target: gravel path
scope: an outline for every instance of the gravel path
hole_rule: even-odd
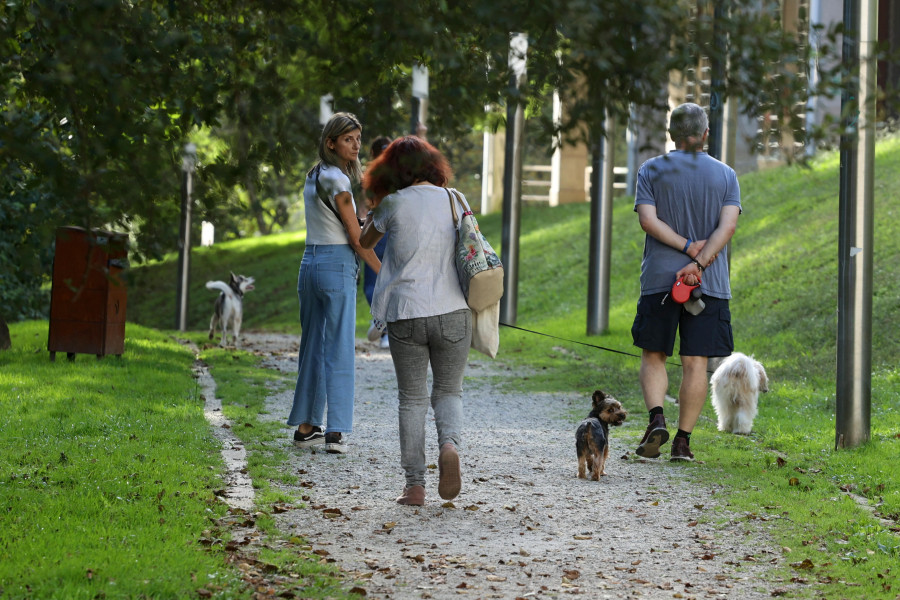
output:
[[[299,476],[300,484],[289,492],[303,496],[307,505],[275,516],[280,530],[309,539],[314,549],[359,582],[369,598],[555,598],[578,593],[590,598],[767,598],[784,592],[758,579],[761,573],[782,561],[781,553],[766,537],[759,519],[715,511],[714,487],[688,485],[686,473],[697,467],[657,460],[641,461],[632,455],[646,424],[645,412],[635,409],[626,424],[613,430],[608,476],[597,482],[577,479],[572,412],[588,413],[591,392],[522,395],[500,391],[492,382],[519,375],[504,368],[502,356],[493,362],[473,353],[465,376],[464,399],[467,423],[461,453],[463,488],[457,499],[447,503],[437,496],[437,447],[433,421],[428,422],[427,453],[431,457],[424,508],[396,505],[404,481],[399,462],[396,387],[389,351],[359,339],[356,364],[357,399],[349,454],[337,455],[291,446],[291,429],[285,426],[285,443],[293,452],[283,468]],[[295,375],[299,337],[246,333],[244,347],[264,356],[265,367]],[[293,397],[290,391],[268,398],[272,419],[285,420]]]

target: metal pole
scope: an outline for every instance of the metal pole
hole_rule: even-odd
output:
[[[843,63],[847,74],[853,73],[859,66],[859,82],[848,84],[842,94],[842,130],[840,162],[839,274],[835,449],[856,447],[870,438],[871,384],[871,338],[873,231],[873,182],[876,76],[875,46],[877,38],[877,0],[844,0]]]
[[[429,76],[427,67],[418,63],[414,63],[412,70],[412,88],[411,111],[410,135],[421,135],[420,128],[424,126],[425,119],[423,113],[423,107],[429,96]]]
[[[627,169],[625,194],[629,196],[634,196],[636,189],[636,177],[638,166],[639,141],[638,130],[638,113],[634,105],[631,105],[629,113],[629,117],[626,132],[627,157],[626,159]]]
[[[418,125],[420,121],[420,99],[416,97],[412,97],[411,102],[410,135],[416,135],[418,130]]]
[[[508,105],[507,114],[506,145],[504,160],[502,234],[502,258],[504,269],[504,294],[500,303],[500,321],[514,326],[517,318],[517,298],[519,243],[521,212],[521,184],[524,117],[524,109],[519,102]],[[510,46],[510,62],[513,73],[510,80],[510,85],[513,91],[517,90],[525,78],[525,56],[527,49],[527,38],[522,34],[512,34]]]
[[[609,141],[615,138],[615,122],[607,114],[604,123],[605,135],[594,134],[591,182],[591,210],[589,260],[589,281],[587,315],[587,335],[599,335],[607,332],[609,327],[610,260],[612,227],[612,204],[614,185],[614,144]]]
[[[722,5],[726,2],[718,0],[714,3],[713,34],[715,49],[711,58],[711,69],[709,119],[708,154],[721,161],[723,157],[722,149],[724,110],[723,111],[724,64],[722,57],[726,49],[725,37],[723,33],[721,24],[727,11]]]
[[[179,252],[178,265],[176,320],[176,328],[180,331],[187,331],[187,319],[189,288],[191,215],[192,209],[192,177],[196,163],[196,146],[192,143],[185,145],[182,166],[183,174],[181,196],[181,217],[178,247]]]

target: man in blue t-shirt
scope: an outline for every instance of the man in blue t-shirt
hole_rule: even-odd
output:
[[[640,381],[650,423],[636,451],[640,457],[657,458],[661,447],[669,438],[663,413],[663,405],[668,386],[666,359],[673,354],[676,331],[680,339],[679,351],[683,372],[678,401],[679,409],[678,431],[672,443],[671,460],[694,460],[689,446],[690,436],[706,401],[708,357],[728,356],[734,350],[728,301],[731,297],[726,246],[734,233],[741,208],[739,184],[734,170],[702,151],[709,132],[707,116],[701,106],[685,102],[670,114],[669,133],[677,149],[646,161],[638,171],[634,209],[646,234],[640,275],[641,293],[632,330],[634,345],[642,349]],[[701,282],[702,302],[691,305],[692,312],[671,298],[672,285],[681,277],[689,287]]]

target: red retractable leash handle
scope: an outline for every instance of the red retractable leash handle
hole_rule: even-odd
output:
[[[690,300],[692,291],[700,286],[701,282],[699,277],[697,285],[689,285],[684,282],[684,277],[681,278],[677,279],[673,285],[671,295],[673,300],[678,303],[682,304]]]

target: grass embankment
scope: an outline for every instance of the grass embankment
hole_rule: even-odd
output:
[[[283,574],[279,589],[307,597],[344,597],[332,566],[321,563],[299,539],[276,541],[256,550],[251,560],[233,560],[245,540],[230,540],[230,522],[252,520],[263,535],[274,530],[270,513],[278,498],[266,492],[266,478],[284,476],[256,468],[253,477],[260,482],[258,509],[252,516],[230,513],[215,493],[223,488],[220,449],[203,414],[203,398],[191,371],[193,353],[165,334],[129,323],[125,354],[121,358],[80,356],[74,361],[50,362],[46,349],[48,322],[14,323],[11,328],[13,348],[0,354],[0,598],[249,598],[275,574]],[[220,394],[230,418],[241,424],[240,435],[251,451],[265,445],[266,427],[255,418],[243,418],[248,410],[258,414],[273,377],[255,367],[255,357],[215,349],[206,352],[209,364],[230,363],[222,374],[223,389]],[[253,452],[255,462],[265,455]]]

